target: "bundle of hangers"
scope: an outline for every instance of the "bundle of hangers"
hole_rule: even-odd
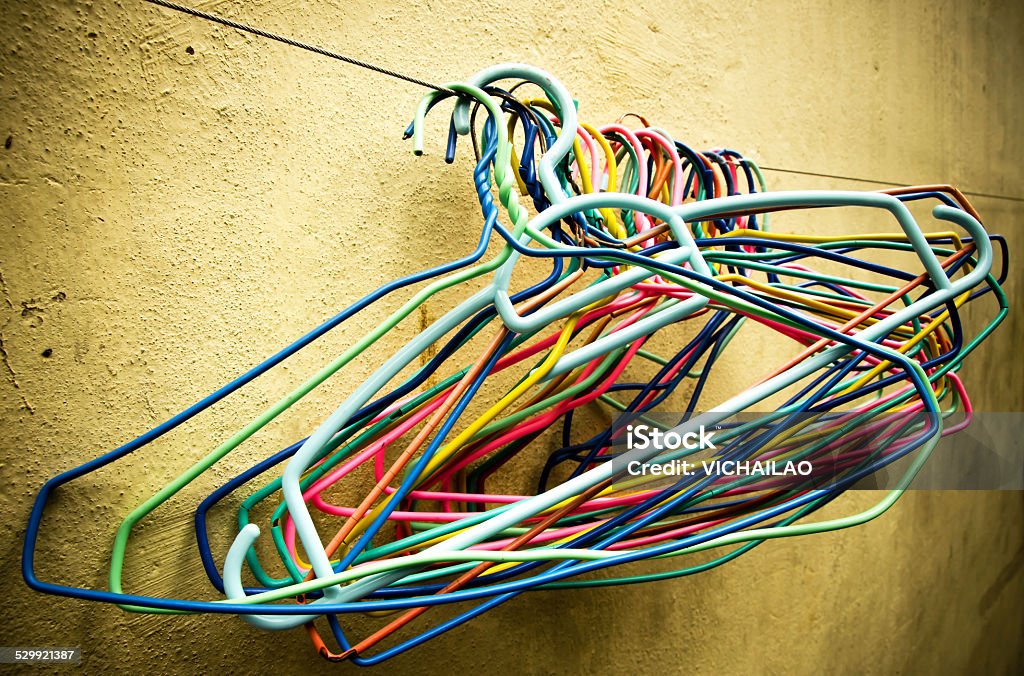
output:
[[[580,120],[572,96],[552,75],[524,65],[501,65],[446,87],[456,93],[446,155],[453,158],[458,135],[471,134],[476,160],[473,178],[483,215],[477,248],[464,258],[386,284],[264,362],[140,438],[46,482],[33,509],[25,546],[24,575],[32,587],[46,592],[117,604],[126,610],[151,613],[230,612],[259,627],[275,630],[304,625],[321,656],[368,665],[387,659],[527,591],[630,584],[686,576],[730,561],[766,540],[847,528],[878,517],[899,499],[939,439],[970,424],[970,401],[956,370],[1007,315],[1001,272],[993,273],[993,241],[964,195],[949,186],[923,186],[874,192],[817,191],[767,192],[757,165],[731,150],[696,151],[640,117],[599,127]],[[126,516],[115,535],[108,591],[63,586],[37,579],[33,559],[43,512],[53,489],[134,453],[399,289],[415,286],[416,293],[341,355]],[[227,599],[207,601],[140,596],[121,588],[126,551],[134,526],[275,418],[362,354],[439,291],[478,288],[373,370],[312,434],[239,474],[197,504],[195,540],[209,583]],[[625,472],[626,460],[668,462],[688,457],[690,450],[624,449],[625,421],[646,420],[665,409],[679,411],[677,432],[715,427],[715,460],[818,462],[813,474],[785,477],[700,472],[655,480]],[[727,385],[740,393],[721,403],[704,397],[718,360],[755,325],[795,344],[794,358],[749,366],[750,381]],[[893,226],[878,234],[816,236],[767,230],[768,213],[841,207],[884,212]],[[808,517],[861,480],[900,460],[906,469],[897,485],[869,510],[816,522]],[[233,542],[213,547],[206,516],[224,498],[244,489]],[[424,97],[407,132],[421,154],[426,115],[453,94],[438,90]],[[380,630],[359,638],[348,637],[341,616],[372,611],[383,615]],[[275,548],[257,549],[253,509],[269,501],[278,505],[267,521]],[[931,200],[942,230],[925,233],[906,205]],[[523,257],[546,264],[547,276],[513,292],[512,274],[530,275]],[[990,322],[965,326],[962,306],[989,298]],[[526,472],[537,484],[532,494],[495,491]],[[433,626],[419,616],[450,602],[462,612]],[[650,559],[661,561],[656,572],[643,565],[612,576],[592,573]],[[367,486],[364,498],[345,505],[334,487]],[[915,262],[896,267],[871,260],[887,256]],[[213,551],[227,551],[222,577]]]

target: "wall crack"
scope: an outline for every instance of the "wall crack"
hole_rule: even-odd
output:
[[[17,390],[24,407],[30,414],[34,414],[35,410],[25,394],[17,378],[17,375],[10,360],[10,356],[6,348],[4,338],[2,333],[0,333],[0,357],[10,375],[13,386]]]

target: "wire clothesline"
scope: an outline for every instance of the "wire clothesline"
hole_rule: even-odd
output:
[[[146,2],[249,33],[341,61],[385,75],[434,90],[458,96],[453,90],[416,77],[411,76],[330,50],[316,45],[291,38],[201,10],[165,0],[145,0]],[[826,173],[765,166],[761,166],[761,170],[890,186],[907,187],[913,183],[855,177]],[[1024,197],[992,193],[962,190],[965,195],[1018,202],[1024,202]]]
[[[348,56],[339,53],[325,48],[268,31],[197,9],[164,0],[144,0],[150,3],[239,30],[341,61],[415,84],[454,95],[454,91],[419,78],[410,76]]]
[[[907,182],[874,179],[808,171],[804,170],[798,170],[759,165],[760,170],[775,172],[834,179],[847,181],[889,186],[907,187],[915,184]],[[1024,197],[1019,197],[1000,194],[962,190],[963,194],[976,197],[1005,200],[1017,202],[1024,202]]]

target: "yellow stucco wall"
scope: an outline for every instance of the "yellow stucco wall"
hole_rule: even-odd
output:
[[[426,158],[415,158],[401,135],[422,91],[411,85],[158,9],[143,2],[4,1],[0,7],[0,170],[0,515],[0,645],[81,645],[90,671],[188,671],[200,664],[227,674],[251,670],[353,669],[319,662],[301,629],[271,636],[225,616],[162,618],[30,593],[18,575],[20,543],[31,498],[45,478],[120,444],[174,413],[388,279],[467,251],[479,228],[466,149],[452,167],[440,160],[445,123],[432,118]],[[525,3],[436,1],[417,3],[259,1],[202,3],[203,7],[430,79],[455,81],[497,61],[523,61],[551,70],[575,93],[585,118],[600,122],[638,111],[694,147],[731,146],[771,166],[920,182],[948,181],[980,191],[1021,194],[1024,183],[1024,5],[1018,2],[765,1],[701,3],[660,0]],[[653,586],[527,595],[389,664],[394,673],[721,672],[1012,672],[1023,664],[1024,535],[1021,493],[917,493],[907,496],[882,519],[855,530],[766,545],[717,571]],[[59,494],[45,526],[39,569],[49,578],[102,588],[114,528],[125,513],[354,339],[387,309],[378,306],[359,327],[346,329],[195,425]],[[198,573],[189,527],[196,498],[288,440],[308,433],[382,356],[455,301],[449,293],[262,437],[229,458],[141,527],[125,580],[133,592],[195,596]],[[978,198],[987,227],[1007,235],[1017,263],[1006,288],[1019,309],[967,365],[967,381],[981,410],[1024,410],[1024,363],[1016,350],[1023,333],[1023,204]],[[768,345],[752,344],[741,363],[727,364],[708,401],[718,400],[750,364],[777,362]],[[873,188],[864,184],[769,173],[772,188]],[[871,504],[875,495],[843,497],[828,513],[847,513]],[[821,227],[847,227],[831,216]]]

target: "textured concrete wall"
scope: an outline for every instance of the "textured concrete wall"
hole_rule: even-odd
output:
[[[133,2],[7,1],[0,10],[0,332],[0,529],[0,645],[82,645],[90,670],[185,671],[201,664],[223,671],[321,669],[301,630],[269,636],[231,617],[156,617],[30,593],[18,577],[20,542],[31,497],[45,478],[116,446],[185,406],[386,280],[468,249],[479,227],[466,153],[450,168],[439,159],[444,121],[431,119],[430,156],[416,159],[400,136],[421,92],[414,86]],[[919,182],[950,181],[975,190],[1021,194],[1024,147],[1024,7],[1018,2],[760,1],[708,4],[667,0],[523,3],[404,2],[203,2],[207,8],[428,78],[457,79],[495,62],[517,59],[552,70],[574,91],[586,119],[604,121],[638,110],[694,146],[728,145],[772,165]],[[656,586],[528,595],[390,664],[395,672],[516,673],[655,671],[671,673],[1020,671],[1024,585],[1021,494],[910,494],[881,519],[859,529],[764,546],[720,570]],[[102,588],[114,527],[126,512],[351,341],[371,321],[337,335],[193,426],[61,493],[46,520],[40,565],[45,577]],[[307,433],[376,362],[418,327],[415,321],[260,438],[239,450],[141,527],[125,574],[128,590],[195,596],[182,571],[197,575],[188,519],[197,496],[287,440]],[[1007,288],[1019,310],[968,365],[968,382],[984,410],[1023,410],[1024,370],[1020,357],[1023,242],[1021,203],[977,199],[988,227],[1008,234],[1017,264]],[[769,174],[773,188],[873,187],[825,179]],[[830,515],[868,506],[873,495],[838,500]],[[420,313],[424,323],[455,301],[450,293]],[[752,345],[746,363],[779,359]],[[730,390],[726,377],[709,401]]]

